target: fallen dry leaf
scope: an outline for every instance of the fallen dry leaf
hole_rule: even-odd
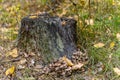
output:
[[[106,45],[100,42],[96,44],[94,44],[94,47],[99,48],[104,47],[102,46]]]
[[[36,65],[35,67],[36,69],[40,69],[44,67],[41,65]]]
[[[27,66],[23,65],[18,65],[17,69],[18,68],[19,69],[23,69]]]
[[[18,57],[18,55],[17,48],[13,49],[12,51],[8,52],[8,56],[9,55],[13,57]]]
[[[119,42],[120,40],[120,33],[118,33],[117,32],[116,37],[118,40]]]
[[[67,22],[63,21],[61,22],[62,26],[66,25],[66,23]]]
[[[28,61],[24,58],[20,60],[20,64],[24,64]]]
[[[108,20],[111,20],[113,18],[110,16],[109,15]]]
[[[12,66],[12,67],[6,70],[6,73],[5,71],[6,76],[14,74],[15,70],[15,66]]]
[[[81,68],[84,64],[80,63],[78,64],[77,64],[73,66],[72,65],[72,70],[76,70]]]
[[[110,45],[111,50],[115,45],[115,42],[111,42]]]
[[[65,55],[62,59],[66,62],[68,66],[73,66],[74,64],[70,61],[72,60],[69,60]]]
[[[39,16],[33,15],[29,16],[30,19],[34,19],[38,17]]]
[[[120,69],[116,68],[113,68],[114,72],[118,75],[120,76]]]
[[[112,0],[112,5],[115,5],[115,0]]]
[[[92,19],[88,19],[90,20],[86,20],[84,21],[88,24],[86,25],[94,25],[94,20]]]
[[[33,52],[31,52],[27,55],[31,56],[35,56],[35,53]]]

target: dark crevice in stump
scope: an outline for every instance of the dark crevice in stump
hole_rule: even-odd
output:
[[[22,19],[21,24],[21,25],[18,36],[18,41],[17,46],[19,51],[22,52],[31,53],[29,52],[34,52],[38,54],[40,54],[41,57],[42,55],[42,60],[46,63],[53,61],[53,60],[63,56],[68,56],[66,57],[71,58],[72,54],[72,53],[76,51],[76,21],[72,19],[64,18],[55,17],[51,17],[48,15],[39,15],[35,16],[29,16]]]

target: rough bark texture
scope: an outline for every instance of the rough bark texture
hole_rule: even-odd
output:
[[[36,17],[34,16],[28,16],[22,19],[18,37],[18,44],[17,44],[19,52],[20,51],[30,53],[30,52],[34,52],[40,55],[45,63],[50,62],[53,60],[63,56],[68,56],[66,57],[71,58],[72,53],[76,51],[76,44],[75,46],[76,40],[76,21],[72,19],[63,18],[55,17],[51,17],[48,15],[37,15]]]

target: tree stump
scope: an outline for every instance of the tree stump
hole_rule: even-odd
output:
[[[19,30],[18,39],[17,45],[18,51],[23,52],[29,53],[32,52],[39,54],[42,58],[42,60],[46,63],[53,61],[53,60],[58,58],[64,56],[68,57],[70,59],[72,55],[76,50],[76,22],[75,20],[66,18],[52,17],[47,14],[42,14],[40,15],[31,15],[26,17],[21,20],[21,26]]]

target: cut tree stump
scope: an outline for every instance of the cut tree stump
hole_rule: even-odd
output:
[[[66,18],[52,17],[47,14],[42,14],[40,15],[31,15],[26,17],[21,20],[21,26],[19,30],[17,46],[19,52],[25,52],[29,54],[31,52],[33,52],[39,54],[42,58],[42,60],[46,63],[48,63],[54,60],[54,59],[58,59],[60,57],[65,56],[69,58],[70,59],[72,55],[76,50],[76,22],[75,20]]]

